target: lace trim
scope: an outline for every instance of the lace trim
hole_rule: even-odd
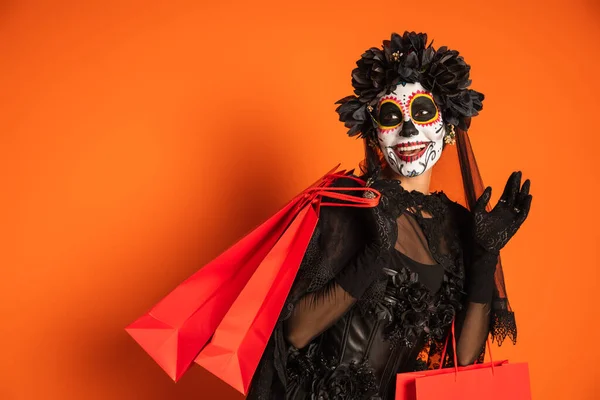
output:
[[[492,314],[492,325],[491,323],[492,341],[496,341],[500,347],[507,337],[511,339],[512,343],[516,345],[517,339],[517,329],[515,316],[512,311],[504,310],[494,310]]]

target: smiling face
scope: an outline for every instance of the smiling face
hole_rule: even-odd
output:
[[[420,83],[399,84],[391,94],[385,96],[379,101],[376,116],[378,124],[377,133],[380,147],[389,166],[397,173],[406,177],[412,177],[420,175],[431,168],[439,159],[442,152],[445,129],[441,114],[434,101],[433,96],[422,87]]]

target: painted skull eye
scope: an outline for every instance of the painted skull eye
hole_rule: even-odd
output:
[[[381,106],[379,110],[379,122],[381,126],[387,128],[399,126],[402,121],[402,113],[398,105],[393,102],[389,102],[385,101]]]
[[[410,108],[412,119],[419,124],[427,124],[432,122],[436,120],[439,116],[438,110],[433,100],[430,95],[424,94],[420,94],[416,96],[411,100]]]

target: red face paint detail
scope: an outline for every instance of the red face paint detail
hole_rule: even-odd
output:
[[[438,117],[433,121],[426,123],[419,123],[416,121],[414,122],[420,126],[427,127],[431,126],[440,122],[441,117],[438,111]]]
[[[421,123],[413,120],[416,125],[427,127],[425,126],[430,126],[437,123],[441,121],[441,114],[433,97],[432,93],[422,90],[418,90],[411,94],[408,100],[407,105],[409,108],[414,98],[418,95],[424,95],[430,98],[436,108],[437,116],[434,120],[425,123]],[[407,115],[410,115],[412,120],[412,114],[409,110]]]
[[[409,110],[406,105],[403,104],[402,106],[403,112],[405,116],[409,116],[410,118],[410,114],[411,115]]]
[[[390,101],[397,105],[401,110],[405,108],[404,107],[402,103],[399,99],[394,96],[386,96],[379,100],[377,111],[379,113],[383,104],[387,101]]]
[[[431,143],[432,142],[426,141],[428,142],[422,141],[413,141],[411,142],[406,142],[400,143],[395,147],[400,149],[404,148],[419,145],[427,145]]]
[[[381,98],[379,102],[378,109],[378,113],[380,112],[382,104],[386,101],[391,101],[399,107],[403,113],[403,122],[406,117],[412,120],[412,116],[410,110],[410,106],[415,96],[420,95],[425,95],[431,98],[431,99],[435,105],[435,101],[432,94],[430,92],[423,90],[417,90],[409,95],[408,101],[402,101],[397,97],[393,95],[387,95]],[[436,119],[432,121],[425,123],[420,123],[417,121],[413,121],[420,126],[428,127],[440,122],[441,118],[441,114],[438,108]],[[382,133],[386,133],[390,131],[398,128],[398,126],[393,127],[380,127]]]
[[[415,96],[420,94],[427,95],[433,98],[432,94],[429,92],[423,90],[419,90],[414,92],[412,92],[407,101],[407,103],[410,103]]]
[[[378,123],[378,128],[381,133],[386,133],[397,129],[401,126],[404,117],[405,109],[398,99],[394,96],[386,96],[381,99],[377,107],[377,114],[380,115],[382,105],[387,102],[391,102],[397,106],[403,114],[399,123],[393,126],[383,126]]]
[[[424,142],[421,141],[417,142],[407,142],[398,144],[394,149],[394,152],[399,159],[403,161],[408,163],[413,162],[417,160],[423,156],[429,147],[433,146],[435,144],[432,142]],[[406,155],[402,153],[402,149],[412,146],[416,146],[417,145],[425,145],[419,152],[412,155]]]

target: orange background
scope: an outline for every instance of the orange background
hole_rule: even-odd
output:
[[[535,198],[530,219],[503,253],[512,304],[519,314],[519,345],[502,345],[497,356],[530,363],[534,399],[600,399],[598,363],[598,213],[595,207],[598,183],[598,145],[600,6],[594,0],[544,1],[432,1],[410,2],[320,1],[283,2],[277,1],[155,2],[117,0],[58,2],[1,1],[0,5],[0,131],[3,239],[1,246],[0,399],[238,399],[242,397],[197,366],[175,385],[122,329],[187,277],[229,246],[337,162],[352,168],[361,157],[361,143],[347,138],[334,110],[334,101],[350,93],[350,72],[361,53],[370,46],[378,46],[392,31],[425,30],[437,44],[459,49],[473,68],[473,87],[487,94],[484,112],[472,122],[471,137],[484,178],[499,194],[510,171],[521,168],[532,181]]]

